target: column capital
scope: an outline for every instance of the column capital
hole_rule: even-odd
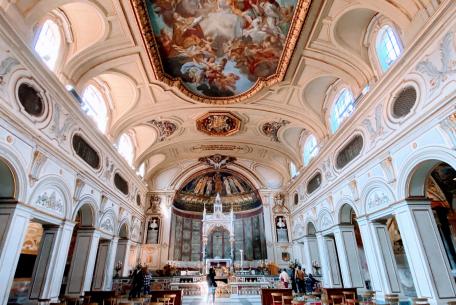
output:
[[[393,214],[396,214],[400,212],[412,210],[416,209],[431,208],[431,201],[429,198],[423,197],[408,197],[399,202],[395,205]]]

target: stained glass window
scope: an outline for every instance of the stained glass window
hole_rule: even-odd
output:
[[[330,120],[330,124],[332,133],[334,133],[340,126],[340,125],[346,118],[350,116],[354,109],[354,99],[352,94],[350,90],[344,88],[338,96],[336,101],[332,109]]]
[[[311,159],[312,159],[317,155],[319,150],[318,148],[317,141],[314,135],[310,135],[306,141],[304,146],[304,150],[303,157],[304,165],[308,165]]]
[[[383,72],[387,71],[392,64],[398,59],[401,54],[401,49],[399,41],[394,31],[391,26],[385,24],[380,30],[378,35],[377,44],[376,51],[377,49],[377,54],[380,65]]]
[[[61,33],[58,26],[54,21],[50,20],[46,20],[41,28],[36,42],[34,48],[35,50],[48,67],[49,69],[54,70],[61,48]]]
[[[99,130],[103,133],[105,133],[107,124],[108,117],[106,103],[104,98],[100,91],[96,87],[92,85],[88,85],[84,91],[82,97],[83,103],[81,106],[82,109],[86,114],[89,117],[95,122]]]

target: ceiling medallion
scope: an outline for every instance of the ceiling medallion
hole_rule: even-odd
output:
[[[158,132],[158,137],[160,142],[164,141],[164,140],[172,135],[177,130],[177,126],[174,123],[167,120],[160,121],[156,120],[152,120],[148,122],[150,124],[157,128]]]
[[[171,86],[176,87],[186,95],[197,101],[212,104],[230,104],[237,103],[251,96],[262,89],[280,82],[284,77],[310,6],[311,0],[262,0],[240,1],[223,0],[213,1],[191,0],[171,1],[131,0],[136,16],[156,78]]]
[[[235,159],[237,158],[228,156],[217,154],[213,154],[215,155],[199,158],[199,162],[203,162],[212,167],[213,169],[218,170],[227,166],[227,165],[237,160]]]
[[[211,136],[229,136],[233,135],[239,131],[241,126],[241,120],[236,116],[232,113],[228,112],[209,112],[198,119],[196,123],[198,130]]]
[[[264,123],[262,127],[262,131],[265,135],[269,137],[275,142],[279,142],[278,133],[278,132],[281,127],[286,125],[290,123],[290,122],[285,120],[282,120],[278,121],[272,121]]]

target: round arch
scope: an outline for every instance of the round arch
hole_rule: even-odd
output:
[[[3,184],[4,192],[0,197],[4,196],[9,197],[12,192],[13,195],[11,198],[21,201],[26,201],[27,191],[28,182],[26,173],[22,164],[26,164],[18,157],[22,155],[21,154],[6,147],[0,144],[0,161],[3,165],[1,183]],[[8,136],[7,139],[8,142]]]
[[[79,219],[81,226],[85,226],[94,227],[97,225],[97,210],[95,201],[92,197],[88,196],[84,196],[79,202],[74,211],[72,216],[72,220],[75,221],[79,213],[80,219]]]
[[[402,199],[414,196],[423,197],[425,196],[426,186],[426,180],[429,174],[436,165],[442,162],[446,163],[455,169],[456,169],[456,157],[453,151],[445,147],[435,147],[424,149],[410,155],[402,164],[405,164],[398,172],[402,173],[398,180],[398,199]]]

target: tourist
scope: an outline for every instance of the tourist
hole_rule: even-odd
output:
[[[143,270],[144,275],[143,277],[143,281],[144,289],[143,291],[146,296],[150,294],[150,288],[152,277],[150,273],[147,268],[148,267],[144,267]]]
[[[289,288],[288,287],[290,281],[290,278],[286,270],[287,269],[283,269],[280,274],[279,277],[279,281],[282,283],[285,288]],[[279,271],[280,273],[280,270]]]
[[[305,293],[305,269],[303,270],[301,270],[301,266],[298,266],[295,272],[296,286],[297,284],[297,291],[300,293]]]
[[[312,293],[314,290],[315,284],[319,281],[314,278],[312,274],[309,273],[308,278],[306,280],[306,291],[310,293]]]
[[[215,280],[215,275],[216,275],[215,271],[212,267],[209,269],[209,273],[207,275],[207,281],[208,291],[207,302],[205,303],[209,303],[209,299],[212,295],[212,303],[210,304],[215,304],[215,295],[217,284]]]
[[[133,271],[131,283],[132,286],[129,294],[129,298],[135,298],[139,297],[142,289],[144,279],[144,275],[142,269],[142,267],[139,263],[138,265],[134,271]]]

